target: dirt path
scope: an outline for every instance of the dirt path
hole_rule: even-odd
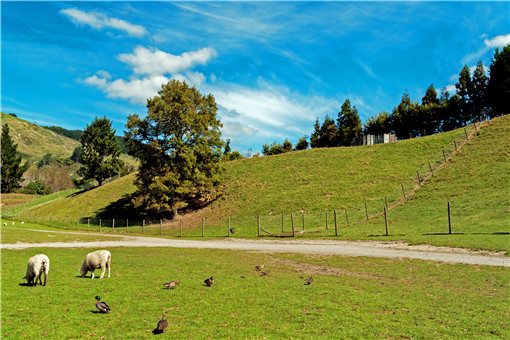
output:
[[[329,255],[352,256],[356,257],[360,256],[386,258],[407,258],[441,262],[510,267],[510,258],[502,252],[475,251],[461,248],[450,248],[425,245],[411,245],[401,242],[352,241],[318,240],[303,239],[299,240],[238,239],[234,238],[210,240],[190,240],[170,239],[151,237],[142,237],[122,235],[112,235],[57,231],[50,231],[30,229],[23,229],[28,231],[52,233],[67,233],[119,238],[116,240],[85,242],[22,243],[12,244],[1,244],[0,249],[23,249],[35,247],[40,248],[98,248],[121,247],[155,247],[223,249],[245,251],[257,251],[271,253],[296,253]]]

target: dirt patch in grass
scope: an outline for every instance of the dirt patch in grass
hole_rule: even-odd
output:
[[[353,272],[338,268],[320,265],[316,265],[292,260],[284,259],[274,259],[274,261],[280,264],[288,265],[305,274],[310,274],[333,275],[345,275],[366,278],[380,279],[385,277],[361,273]]]

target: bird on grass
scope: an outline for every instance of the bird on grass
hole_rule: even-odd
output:
[[[166,319],[166,315],[163,315],[161,320],[159,320],[156,329],[152,332],[155,334],[160,334],[164,332],[168,325],[168,321]]]
[[[264,264],[260,265],[255,266],[255,268],[257,271],[261,271],[264,267]]]
[[[214,280],[212,276],[211,277],[206,279],[205,281],[204,279],[204,283],[209,287],[213,286],[211,285],[214,284]]]
[[[271,272],[268,270],[264,271],[263,270],[260,274],[260,275],[265,276],[266,276]]]
[[[312,276],[308,278],[305,283],[307,285],[311,285],[309,284],[313,283],[314,280]]]
[[[168,289],[172,289],[176,287],[178,284],[179,286],[179,281],[169,281],[162,285],[164,286],[168,288]]]
[[[235,233],[235,229],[236,228],[232,227],[229,229],[230,233],[234,234]]]
[[[96,296],[95,299],[96,300],[97,300],[96,304],[96,308],[102,313],[106,313],[110,311],[110,308],[106,302],[102,301],[100,301],[100,296]]]

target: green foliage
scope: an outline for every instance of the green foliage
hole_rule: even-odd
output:
[[[120,151],[115,135],[115,130],[112,129],[111,122],[106,117],[100,118],[96,118],[85,130],[80,139],[83,149],[83,153],[81,154],[82,166],[77,172],[86,180],[93,179],[97,180],[99,187],[107,179],[117,174],[123,165],[123,162],[119,159]]]
[[[295,150],[304,150],[308,148],[309,146],[309,144],[307,140],[307,136],[302,136],[296,144],[295,146]]]
[[[230,161],[242,159],[244,158],[238,151],[234,151],[232,152],[230,145],[230,139],[227,139],[224,150],[222,158],[223,161]]]
[[[364,134],[381,135],[381,134],[390,133],[392,129],[392,123],[390,114],[385,112],[381,112],[376,115],[369,118],[367,122],[364,126]]]
[[[283,144],[278,143],[277,144],[275,140],[271,145],[265,144],[264,143],[262,153],[266,156],[275,155],[284,153],[292,151],[292,143],[287,139],[286,139]]]
[[[28,169],[29,165],[26,161],[25,164],[21,165],[22,159],[18,154],[17,145],[12,139],[9,133],[9,125],[5,123],[2,127],[1,138],[1,162],[0,166],[1,178],[1,192],[8,193],[13,191],[21,187],[20,183],[22,180],[23,173]]]
[[[497,48],[496,50],[490,66],[490,76],[487,87],[487,97],[488,105],[491,109],[490,113],[491,117],[497,116],[510,113],[510,88],[510,44],[507,44],[500,52]]]
[[[220,137],[221,133],[219,129],[222,125],[216,116],[217,108],[213,95],[203,95],[194,87],[190,87],[184,82],[173,80],[163,86],[156,97],[147,100],[147,115],[143,120],[137,115],[129,115],[127,125],[128,131],[125,135],[131,154],[138,158],[141,164],[136,181],[138,189],[134,201],[135,206],[158,214],[176,213],[176,209],[192,204],[206,203],[216,196],[216,191],[220,184],[219,175],[222,169],[219,163],[221,159],[223,143]]]
[[[46,194],[45,189],[43,185],[39,180],[39,179],[34,180],[36,181],[31,182],[24,187],[22,188],[21,193],[28,194],[44,195]]]
[[[340,145],[345,146],[350,146],[352,141],[360,137],[362,132],[361,120],[360,120],[356,106],[351,107],[350,101],[347,99],[342,106],[341,110],[338,114],[337,122],[338,132],[338,140]]]
[[[79,141],[83,132],[82,130],[70,130],[57,126],[44,126],[45,129],[52,131],[60,135],[62,135],[73,139]]]
[[[81,146],[79,146],[75,148],[71,157],[71,160],[77,163],[82,163],[82,161],[81,157],[84,151],[83,147]]]

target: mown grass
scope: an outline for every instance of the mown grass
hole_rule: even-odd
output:
[[[2,250],[2,286],[2,338],[11,339],[44,337],[57,338],[73,338],[138,339],[149,338],[162,314],[166,313],[170,324],[165,335],[176,339],[237,338],[416,338],[425,339],[448,338],[504,338],[508,336],[509,268],[441,264],[415,260],[399,260],[282,254],[267,254],[212,250],[158,248],[112,248],[112,278],[102,280],[79,277],[77,270],[86,254],[94,249],[57,249],[35,248],[24,250]],[[51,262],[47,286],[29,287],[21,285],[28,258],[37,253],[46,253]],[[109,314],[95,313],[94,298],[97,294],[113,308]],[[167,290],[161,285],[170,279],[179,280],[181,284],[174,290]],[[260,276],[253,268],[262,262],[270,272],[268,276]],[[217,284],[210,288],[203,285],[203,280],[213,274]],[[304,280],[312,274],[315,280],[311,286],[304,285]]]

